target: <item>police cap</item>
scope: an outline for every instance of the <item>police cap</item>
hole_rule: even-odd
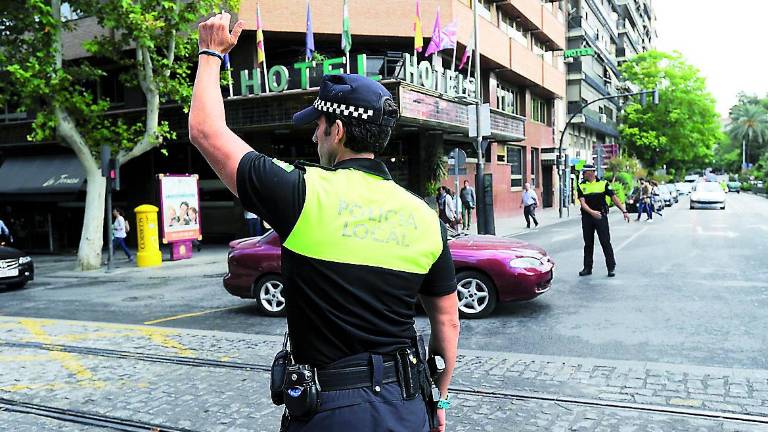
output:
[[[355,74],[330,74],[324,76],[320,85],[318,97],[312,105],[293,115],[293,125],[298,126],[304,125],[317,120],[323,112],[349,118],[356,118],[368,122],[392,127],[397,119],[384,116],[384,100],[393,98],[391,93],[382,85],[378,82],[363,76]]]

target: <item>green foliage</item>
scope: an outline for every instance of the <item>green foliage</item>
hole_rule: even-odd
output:
[[[644,108],[636,98],[626,106],[620,131],[627,150],[649,168],[659,168],[665,165],[676,172],[682,172],[710,163],[712,159],[712,148],[720,141],[722,134],[712,95],[707,91],[705,81],[698,69],[687,63],[680,53],[667,53],[656,51],[649,51],[637,55],[621,66],[621,72],[626,79],[638,87],[644,89],[658,88],[660,102],[658,106],[648,102]]]
[[[614,176],[622,172],[628,173],[635,178],[644,178],[647,174],[647,170],[643,168],[639,160],[633,157],[621,156],[622,157],[617,157],[610,160],[608,166],[608,171]]]
[[[627,189],[625,185],[621,182],[617,181],[612,183],[611,182],[611,187],[614,191],[619,200],[624,204],[626,200],[627,193],[632,190]],[[609,206],[614,206],[613,202],[610,197],[606,197],[606,201]]]
[[[743,191],[750,191],[752,190],[752,186],[751,183],[747,182],[741,182],[740,189]]]
[[[62,109],[72,120],[95,159],[102,143],[111,143],[115,152],[132,150],[145,136],[144,120],[128,124],[117,116],[104,115],[111,107],[108,99],[97,100],[89,89],[104,73],[90,64],[91,59],[66,61],[59,67],[55,56],[57,36],[66,30],[77,31],[77,21],[63,22],[57,19],[51,6],[59,1],[43,0],[5,0],[0,7],[0,75],[10,78],[0,80],[0,99],[12,97],[20,102],[22,109],[36,113],[33,133],[27,138],[35,140],[56,139],[56,124],[55,107]],[[195,25],[201,17],[224,8],[236,11],[239,0],[197,0],[192,2],[179,0],[73,0],[68,2],[73,9],[95,18],[108,35],[84,41],[83,48],[93,55],[93,59],[102,58],[122,67],[121,81],[130,86],[141,86],[145,93],[158,94],[161,101],[177,101],[187,108],[191,97],[191,70],[197,50]],[[157,131],[146,138],[154,145],[174,136],[166,122],[160,122]]]
[[[768,97],[763,104],[759,98],[753,98],[742,95],[739,103],[731,108],[729,117],[730,121],[727,127],[727,131],[731,141],[730,149],[738,149],[739,155],[743,157],[741,154],[742,144],[746,144],[746,161],[749,163],[757,163],[762,155],[768,150],[768,111],[765,107],[768,103]],[[733,157],[737,150],[732,150],[729,156]]]

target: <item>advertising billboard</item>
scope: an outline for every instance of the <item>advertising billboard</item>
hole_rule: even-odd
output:
[[[160,187],[162,231],[162,240],[164,244],[176,242],[201,239],[200,213],[197,175],[184,175],[162,174],[158,175]]]

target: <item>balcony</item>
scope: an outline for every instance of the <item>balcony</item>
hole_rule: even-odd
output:
[[[581,124],[587,128],[609,136],[618,137],[618,125],[615,121],[609,120],[604,120],[604,115],[590,108],[585,108],[581,113],[575,117],[572,123],[577,124]],[[577,110],[580,105],[578,102],[572,102],[568,104],[568,115],[569,117]]]
[[[563,23],[539,0],[496,0],[497,7],[507,15],[518,20],[522,23],[525,30],[533,32],[547,44],[551,50],[559,50],[565,48],[565,29]]]

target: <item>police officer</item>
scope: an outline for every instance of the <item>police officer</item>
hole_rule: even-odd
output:
[[[399,112],[389,92],[379,83],[358,75],[325,75],[315,103],[292,117],[295,125],[315,124],[314,137],[321,165],[302,163],[291,165],[258,153],[227,127],[219,82],[221,56],[233,49],[244,25],[240,20],[229,33],[230,15],[222,12],[199,25],[199,61],[189,116],[189,139],[198,148],[227,187],[240,198],[246,209],[260,215],[282,238],[282,271],[284,275],[287,318],[293,360],[314,370],[321,393],[319,407],[306,416],[284,416],[284,431],[336,431],[353,429],[364,431],[428,431],[431,419],[436,430],[444,430],[448,386],[455,363],[459,329],[455,275],[444,226],[425,202],[397,185],[382,162],[373,158],[384,150]],[[430,420],[427,413],[433,407],[407,383],[419,378],[411,368],[418,363],[415,349],[414,305],[420,299],[431,321],[430,351],[445,358],[444,372],[435,380],[440,393]]]
[[[594,234],[597,233],[600,244],[604,253],[609,277],[614,277],[616,264],[613,250],[610,240],[610,234],[608,220],[608,206],[606,197],[610,197],[615,205],[623,212],[624,219],[629,223],[629,216],[626,210],[606,180],[597,179],[595,166],[587,164],[583,169],[583,180],[578,186],[577,191],[581,209],[584,244],[584,268],[579,272],[579,276],[592,275],[594,243]]]

